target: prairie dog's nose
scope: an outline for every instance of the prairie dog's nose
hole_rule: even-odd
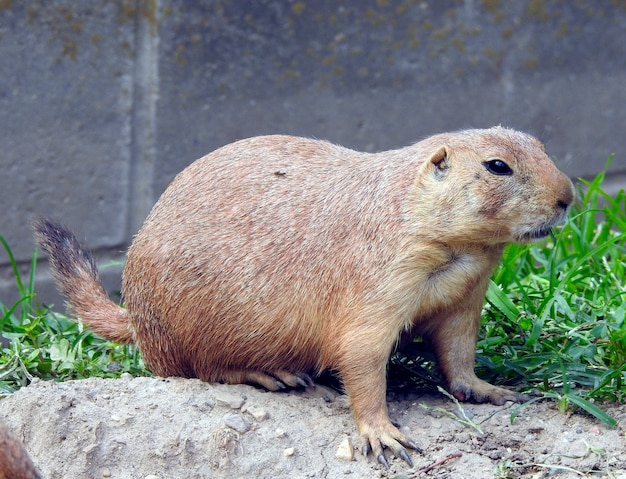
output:
[[[557,197],[557,207],[563,210],[567,210],[569,206],[573,203],[575,196],[575,191],[574,186],[571,180],[565,175],[563,175],[564,179],[563,184],[559,193]]]
[[[574,185],[568,177],[567,182],[567,186],[561,194],[561,198],[559,200],[559,204],[563,209],[567,209],[574,201],[576,197],[576,190],[574,189]]]

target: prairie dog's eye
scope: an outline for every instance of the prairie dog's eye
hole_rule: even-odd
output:
[[[506,176],[514,174],[512,170],[507,163],[500,159],[496,158],[491,160],[486,161],[483,163],[486,168],[490,173],[501,176]]]

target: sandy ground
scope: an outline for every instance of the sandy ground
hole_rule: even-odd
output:
[[[391,477],[482,478],[601,477],[626,479],[626,405],[609,406],[608,410],[620,423],[613,430],[585,414],[562,414],[549,402],[536,403],[521,410],[514,424],[510,422],[511,405],[500,407],[490,405],[464,404],[464,409],[473,422],[480,424],[482,434],[441,412],[424,409],[420,404],[453,412],[457,407],[444,396],[416,395],[389,398],[390,417],[425,450],[423,456],[413,451],[414,469],[388,455],[391,469],[387,470],[359,452],[359,439],[346,398],[320,386],[303,391],[272,393],[243,385],[215,385],[187,379],[135,378],[128,375],[118,380],[92,379],[59,383],[38,381],[0,401],[0,415],[23,442],[45,478],[300,478],[348,478]],[[427,473],[418,471],[434,465]]]

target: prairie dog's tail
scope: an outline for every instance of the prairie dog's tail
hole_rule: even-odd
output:
[[[128,326],[128,318],[127,311],[113,302],[108,296],[103,287],[93,258],[72,233],[58,224],[46,219],[42,219],[35,222],[33,226],[36,243],[48,256],[53,269],[55,282],[60,291],[66,299],[67,305],[71,312],[98,335],[109,340],[125,343],[132,343],[132,336]]]

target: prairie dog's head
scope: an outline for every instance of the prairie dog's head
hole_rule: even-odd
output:
[[[428,153],[416,182],[414,207],[428,207],[437,219],[435,223],[440,229],[439,234],[451,241],[480,242],[491,244],[515,242],[524,243],[547,236],[551,228],[564,220],[575,195],[573,184],[567,176],[558,170],[546,153],[543,144],[530,135],[501,127],[496,127],[485,130],[470,130],[433,136],[419,143]]]

